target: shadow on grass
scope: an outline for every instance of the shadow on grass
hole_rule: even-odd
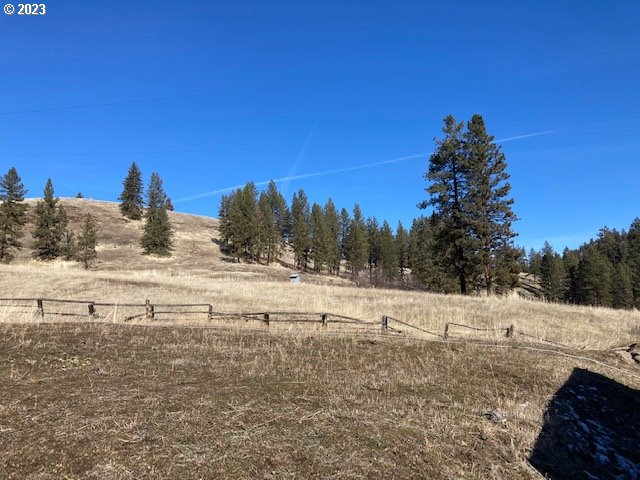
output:
[[[537,440],[530,458],[531,464],[542,474],[551,479],[640,479],[640,391],[625,386],[605,376],[582,369],[576,368],[563,386],[556,392],[547,409],[544,426]]]

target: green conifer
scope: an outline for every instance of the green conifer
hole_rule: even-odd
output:
[[[325,237],[326,261],[330,273],[339,274],[341,257],[340,246],[341,222],[336,208],[331,198],[329,198],[325,204],[323,209],[326,227],[325,232]]]
[[[97,257],[96,246],[97,244],[95,226],[95,222],[93,218],[90,214],[86,214],[83,226],[82,231],[77,243],[77,260],[82,263],[85,269],[89,269]]]
[[[166,208],[166,194],[163,188],[162,180],[158,174],[154,172],[151,176],[150,182],[147,191],[147,208],[145,216],[146,221],[143,234],[141,240],[141,244],[144,254],[160,256],[170,256],[173,249],[173,244],[172,240],[173,234]]]
[[[365,221],[359,205],[356,203],[353,210],[353,215],[345,239],[345,251],[346,259],[351,269],[352,275],[352,279],[357,281],[360,273],[366,266],[369,258],[367,230]]]
[[[513,248],[513,239],[516,234],[511,227],[516,218],[512,210],[513,199],[508,197],[511,187],[508,182],[509,176],[506,170],[506,159],[500,148],[494,141],[494,137],[488,134],[482,116],[475,114],[468,123],[463,139],[463,149],[466,160],[467,193],[464,199],[464,210],[469,226],[469,237],[472,245],[474,278],[480,278],[479,286],[485,288],[488,294],[495,290],[497,265],[496,261],[502,250],[509,250]],[[517,261],[513,259],[514,271],[518,271]]]
[[[22,203],[27,192],[16,169],[12,166],[3,177],[0,177],[0,262],[9,263],[14,257],[13,251],[21,249],[22,245],[20,239],[23,235],[22,228],[26,221],[25,214],[27,207]]]
[[[128,173],[123,183],[123,190],[119,198],[121,200],[120,209],[123,216],[133,220],[141,220],[143,212],[143,186],[141,172],[136,162],[133,162],[129,168]]]
[[[292,226],[292,243],[295,259],[295,263],[298,268],[306,269],[309,258],[309,254],[311,249],[310,228],[310,209],[306,194],[301,188],[298,193],[294,193],[291,204]]]
[[[63,208],[61,212],[58,206],[58,199],[54,197],[54,189],[50,178],[48,179],[44,191],[44,196],[42,200],[38,201],[35,208],[36,226],[33,235],[35,240],[33,248],[34,250],[33,257],[42,260],[51,260],[57,258],[61,252],[61,244],[67,221]]]
[[[386,281],[396,279],[399,273],[397,244],[392,231],[387,221],[385,220],[380,231],[379,240],[379,247],[380,251],[379,256],[379,263]]]

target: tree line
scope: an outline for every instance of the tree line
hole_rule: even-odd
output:
[[[79,261],[88,269],[97,259],[97,245],[95,220],[91,214],[86,214],[79,235],[70,228],[68,216],[64,207],[55,196],[52,180],[48,179],[44,189],[42,199],[37,202],[34,209],[33,258],[46,261],[62,258],[68,261]],[[151,176],[146,196],[146,204],[143,200],[143,189],[141,173],[137,164],[133,162],[123,183],[123,190],[120,196],[120,210],[122,215],[132,220],[140,220],[145,217],[144,232],[141,239],[142,253],[163,256],[170,255],[173,249],[172,231],[167,212],[173,209],[170,198],[165,194],[160,176],[154,172]],[[27,214],[28,207],[23,201],[27,192],[16,169],[12,166],[0,180],[0,262],[9,263],[15,258],[15,253],[23,248],[21,240],[24,235],[23,228],[27,222]],[[75,198],[83,198],[82,194],[78,193]]]
[[[525,265],[526,271],[538,277],[545,297],[548,301],[618,308],[640,308],[640,218],[636,218],[627,231],[605,228],[601,229],[597,238],[586,243],[575,249],[566,248],[561,254],[557,253],[547,241],[539,252],[532,249],[528,254]]]
[[[35,207],[35,228],[33,232],[33,257],[42,260],[50,260],[61,257],[68,261],[79,261],[88,269],[96,258],[96,236],[94,219],[89,213],[85,216],[80,235],[76,236],[75,232],[69,228],[69,221],[66,211],[55,196],[52,182],[49,178],[44,189],[42,200],[38,201]],[[7,263],[13,260],[16,251],[22,249],[21,239],[24,235],[22,229],[26,223],[27,206],[23,202],[27,192],[16,169],[12,166],[0,180],[0,262]]]
[[[294,268],[333,275],[347,275],[361,285],[419,288],[442,293],[504,293],[518,286],[520,272],[526,271],[539,277],[546,300],[623,308],[640,307],[640,219],[635,220],[628,232],[602,229],[598,238],[574,250],[565,249],[561,256],[547,243],[541,251],[526,253],[514,244],[515,233],[512,227],[517,218],[513,212],[506,158],[487,130],[482,116],[474,114],[468,122],[460,122],[450,115],[444,118],[441,138],[434,139],[435,151],[429,158],[425,174],[427,198],[417,207],[430,210],[429,214],[416,217],[408,229],[399,221],[394,230],[387,221],[365,216],[357,202],[350,210],[338,208],[330,197],[323,203],[311,203],[303,189],[295,192],[288,203],[273,180],[262,192],[252,182],[222,197],[219,206],[219,226],[221,247],[236,260],[268,264],[285,261],[285,253],[292,255]],[[153,171],[145,195],[140,168],[134,161],[129,168],[119,197],[121,214],[132,221],[145,221],[141,244],[144,254],[170,256],[173,250],[173,232],[167,211],[174,210],[159,174]],[[79,238],[69,229],[66,213],[53,194],[53,184],[48,180],[42,200],[35,206],[34,257],[46,260],[55,258],[80,259],[87,268],[95,258],[95,226],[89,215]],[[11,261],[14,252],[21,247],[22,228],[25,223],[24,186],[13,167],[0,180],[0,261]]]
[[[513,245],[514,232],[510,228],[516,218],[512,211],[505,157],[486,130],[482,117],[476,114],[466,125],[449,116],[444,119],[443,139],[436,139],[436,151],[430,158],[427,174],[429,199],[420,204],[421,208],[433,207],[431,215],[416,218],[408,231],[400,222],[394,230],[385,219],[381,223],[374,217],[365,217],[357,203],[349,213],[345,208],[338,210],[331,198],[322,204],[310,203],[303,189],[294,193],[289,205],[274,182],[270,182],[266,190],[259,192],[252,182],[221,198],[219,209],[221,242],[237,262],[243,259],[267,264],[279,260],[285,248],[289,247],[293,253],[295,268],[338,275],[342,271],[348,273],[355,281],[375,286],[414,286],[440,292],[470,293],[482,290],[490,293],[507,291],[516,285],[523,251]]]

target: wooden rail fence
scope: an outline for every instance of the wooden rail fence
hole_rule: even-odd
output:
[[[319,324],[325,329],[329,323],[351,325],[361,327],[380,327],[380,334],[392,334],[401,335],[407,332],[420,332],[444,341],[451,341],[453,327],[480,332],[487,332],[499,334],[514,341],[518,336],[566,348],[572,348],[559,342],[535,336],[518,329],[514,326],[486,328],[451,322],[446,323],[442,334],[424,328],[387,315],[382,316],[380,322],[370,321],[328,312],[265,311],[257,312],[224,312],[214,311],[213,304],[203,303],[173,304],[163,303],[151,303],[148,299],[143,303],[121,303],[99,302],[91,300],[78,300],[43,298],[0,298],[0,307],[7,307],[22,313],[32,313],[44,320],[45,315],[83,317],[94,319],[104,318],[99,311],[106,307],[138,311],[124,316],[124,321],[128,322],[135,319],[158,320],[157,315],[168,315],[187,316],[194,315],[205,317],[209,322],[218,319],[235,319],[248,321],[258,321],[268,326],[272,323],[304,323]],[[74,311],[59,311],[56,306],[81,305],[85,313]]]

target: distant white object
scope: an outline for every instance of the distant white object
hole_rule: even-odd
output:
[[[301,274],[299,273],[294,273],[296,274],[291,274],[289,277],[291,283],[300,283],[301,279]]]

